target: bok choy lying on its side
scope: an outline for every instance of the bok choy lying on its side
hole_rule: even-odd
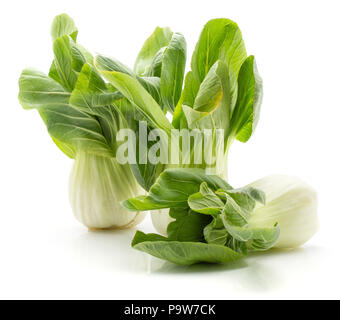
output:
[[[148,196],[141,196],[124,201],[121,205],[132,211],[155,210],[159,209],[170,208],[171,221],[163,221],[159,229],[166,230],[166,234],[160,235],[137,232],[132,242],[133,247],[159,258],[181,265],[188,265],[199,262],[226,263],[246,256],[248,252],[268,250],[273,247],[282,248],[293,248],[301,245],[312,237],[317,230],[318,223],[316,213],[316,196],[314,191],[308,186],[294,178],[282,176],[272,176],[262,179],[242,188],[234,189],[227,183],[217,176],[206,175],[203,169],[168,169],[162,173],[156,182],[152,187]]]

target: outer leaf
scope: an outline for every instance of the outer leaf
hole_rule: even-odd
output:
[[[164,52],[163,56],[161,72],[160,89],[162,100],[163,107],[167,109],[171,112],[173,112],[176,106],[181,95],[183,83],[186,59],[186,42],[183,36],[178,33],[174,33],[170,42]]]
[[[40,108],[50,104],[60,103],[63,104],[68,103],[70,97],[70,93],[65,90],[61,85],[43,73],[37,70],[33,69],[25,69],[22,73],[19,80],[19,100],[21,104],[25,109]]]
[[[194,212],[188,208],[171,208],[169,213],[172,218],[177,219],[170,223],[167,229],[168,239],[176,241],[184,241],[199,242],[204,240],[203,231],[206,226],[211,222],[212,218],[206,215],[204,215]]]
[[[208,186],[206,182],[203,182],[200,187],[200,192],[191,195],[188,199],[188,204],[191,210],[204,214],[211,215],[215,215],[220,214],[224,207],[224,203],[220,199]]]
[[[76,150],[81,150],[99,155],[111,157],[115,155],[108,145],[106,140],[102,133],[100,125],[93,117],[74,108],[67,104],[58,104],[52,105],[53,104],[43,107],[41,114],[51,136],[61,142],[71,146]]]
[[[150,37],[146,40],[141,50],[138,55],[135,63],[134,70],[137,75],[147,75],[149,71],[153,61],[156,55],[160,49],[167,46],[170,41],[173,34],[169,28],[163,28],[157,27]]]
[[[254,57],[251,56],[246,59],[241,68],[238,78],[238,96],[237,101],[233,115],[232,114],[231,125],[232,135],[242,142],[247,142],[255,129],[259,119],[260,108],[262,101],[262,81],[258,73]]]
[[[231,20],[225,19],[215,19],[210,21],[204,26],[192,57],[191,63],[191,67],[194,74],[199,80],[201,82],[202,82],[215,62],[219,59],[220,50],[226,37],[226,26],[233,23]]]
[[[148,235],[138,231],[133,239],[132,246],[136,249],[150,254],[156,257],[181,265],[190,265],[201,262],[214,263],[228,263],[234,261],[243,257],[243,255],[238,253],[227,247],[213,244],[209,244],[198,242],[187,242],[169,241],[169,239],[153,234]]]
[[[76,41],[78,30],[72,18],[70,17],[66,14],[63,14],[56,16],[53,21],[51,29],[51,34],[53,41],[60,37],[65,36],[63,35],[68,35],[75,41]]]
[[[244,41],[243,41],[241,32],[236,23],[232,22],[232,23],[226,25],[225,30],[225,39],[221,47],[220,52],[220,59],[226,64],[228,72],[228,76],[230,84],[228,91],[231,99],[230,104],[230,109],[232,114],[234,109],[237,97],[238,85],[237,80],[240,69],[243,63],[247,57]]]

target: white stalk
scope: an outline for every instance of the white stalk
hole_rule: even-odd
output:
[[[280,228],[280,236],[275,248],[294,248],[302,245],[310,239],[317,231],[319,226],[317,212],[317,194],[309,185],[294,177],[278,175],[272,175],[259,180],[251,184],[252,187],[257,188],[265,192],[266,196],[266,205],[258,205],[253,213],[249,222],[250,226],[257,227],[271,227],[277,222]]]
[[[90,229],[105,229],[128,228],[140,223],[144,219],[145,213],[131,212],[123,208],[120,204],[120,202],[129,198],[142,194],[142,190],[137,183],[129,166],[127,165],[121,165],[113,158],[108,158],[95,155],[84,152],[78,152],[76,156],[70,178],[70,201],[75,217],[82,223]]]

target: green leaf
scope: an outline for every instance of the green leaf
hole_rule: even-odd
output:
[[[137,57],[134,68],[135,73],[140,76],[149,74],[152,63],[155,57],[162,47],[166,47],[171,40],[173,34],[170,29],[166,27],[164,28],[157,27],[151,35],[145,42],[142,48]]]
[[[181,98],[176,108],[174,115],[173,124],[176,128],[185,127],[186,123],[190,128],[225,129],[225,149],[233,139],[229,140],[230,126],[230,118],[236,102],[237,94],[237,78],[241,65],[247,56],[241,33],[237,25],[229,19],[216,19],[208,22],[205,26],[201,34],[193,55],[191,63],[192,72],[187,76]],[[207,121],[207,115],[211,115],[209,121]],[[189,110],[190,106],[196,110]],[[214,66],[217,62],[218,67]],[[202,111],[202,114],[196,111]],[[186,111],[184,106],[187,106]]]
[[[157,103],[160,103],[161,100],[160,95],[160,79],[157,77],[140,77],[136,75],[133,71],[123,64],[117,60],[113,58],[106,57],[101,55],[97,55],[95,59],[95,65],[98,70],[103,71],[113,71],[122,73],[130,76],[138,81],[150,95],[154,98]]]
[[[225,207],[223,202],[208,186],[206,182],[203,182],[200,187],[200,192],[191,195],[188,199],[188,204],[190,208],[194,211],[204,214],[211,215],[215,215],[220,214],[221,210]]]
[[[194,102],[193,109],[197,111],[203,112],[207,112],[209,113],[215,110],[218,106],[222,98],[223,90],[221,80],[216,71],[218,67],[218,62],[216,62],[210,69],[207,75],[202,82]]]
[[[280,230],[277,224],[272,228],[250,228],[246,226],[242,227],[235,226],[229,223],[224,214],[222,214],[221,217],[224,225],[228,233],[236,240],[242,242],[247,242],[247,246],[250,250],[255,251],[264,251],[268,250],[274,246],[278,239],[280,234]]]
[[[122,203],[123,206],[129,210],[136,211],[154,210],[164,208],[179,208],[188,207],[187,203],[189,196],[200,191],[201,182],[206,182],[210,189],[216,190],[221,188],[226,189],[232,189],[224,180],[217,176],[205,174],[205,170],[196,168],[173,168],[171,169],[167,169],[161,173],[156,182],[151,188],[148,196],[133,198]]]
[[[164,52],[163,56],[160,79],[160,89],[162,100],[163,108],[167,109],[171,112],[173,112],[180,98],[182,90],[185,69],[186,57],[186,42],[183,36],[178,33],[174,33],[170,42]]]
[[[253,187],[246,186],[246,187],[236,189],[228,190],[217,190],[216,192],[222,199],[226,200],[227,198],[226,194],[228,195],[235,200],[238,205],[239,205],[250,212],[255,208],[256,202],[258,202],[262,204],[265,204],[265,194],[261,190],[253,188]]]
[[[139,159],[136,164],[130,164],[132,170],[136,179],[141,186],[148,192],[152,186],[160,174],[160,173],[164,171],[165,165],[161,163],[155,164],[150,163],[148,156],[149,149],[151,148],[154,143],[153,141],[144,141],[144,139],[140,139],[140,134],[144,135],[140,130],[144,130],[139,126],[140,131],[136,129],[136,159]],[[152,128],[146,126],[145,129],[146,136],[149,136],[150,132]],[[142,158],[145,161],[141,161]]]
[[[234,261],[243,257],[243,255],[238,253],[227,247],[213,244],[209,244],[198,242],[188,242],[170,241],[169,239],[153,234],[148,235],[141,232],[137,231],[132,243],[133,248],[147,253],[164,260],[180,265],[190,265],[201,262],[212,263],[228,263]]]
[[[22,73],[19,79],[19,101],[24,109],[40,108],[50,104],[54,104],[59,103],[64,104],[68,103],[70,97],[70,93],[63,88],[59,83],[50,78],[46,75],[38,70],[32,69],[25,69]]]
[[[210,244],[225,245],[227,241],[228,237],[228,233],[225,228],[221,219],[220,215],[218,216],[217,216],[212,220],[210,224],[209,224],[205,227],[203,232],[204,234],[205,241]]]
[[[188,124],[186,119],[186,115],[184,113],[183,107],[186,106],[191,109],[193,107],[197,93],[199,89],[200,84],[199,83],[194,76],[192,71],[190,71],[186,74],[184,88],[182,94],[173,114],[173,118],[172,125],[177,129],[183,129],[188,128]]]
[[[77,109],[95,116],[98,120],[101,126],[103,133],[111,148],[115,153],[118,147],[116,139],[119,130],[127,127],[127,124],[122,113],[120,111],[114,104],[115,100],[122,96],[118,95],[117,98],[117,92],[110,92],[105,83],[95,69],[90,65],[85,63],[79,75],[77,82],[70,98],[70,104],[76,107]]]
[[[143,195],[128,199],[122,202],[121,203],[122,206],[128,210],[133,211],[147,211],[152,210],[163,209],[164,205],[161,203],[148,196],[144,196]]]
[[[260,108],[262,101],[262,81],[258,73],[254,57],[250,56],[244,62],[239,73],[238,80],[238,95],[236,104],[231,121],[231,127],[232,135],[242,142],[247,142],[255,129],[259,119]]]
[[[220,49],[220,58],[226,65],[228,72],[228,77],[230,85],[228,88],[228,93],[230,97],[230,113],[232,113],[234,109],[237,97],[238,88],[238,84],[237,80],[240,69],[243,63],[246,59],[247,55],[244,42],[242,36],[241,32],[236,23],[233,22],[226,25],[225,30],[225,38],[223,43]]]
[[[67,35],[58,38],[54,41],[53,46],[54,56],[55,56],[52,69],[51,76],[55,74],[58,76],[56,80],[61,81],[61,83],[68,91],[72,91],[76,83],[77,79],[77,75],[73,67],[74,60],[73,62],[74,55],[73,57],[72,52],[73,40]],[[79,69],[79,61],[77,61],[76,65]],[[79,59],[79,55],[75,58]]]
[[[94,108],[98,106],[103,106],[108,105],[114,102],[114,93],[109,92],[105,83],[100,76],[93,67],[86,63],[83,66],[81,70],[76,83],[75,88],[72,93],[70,99],[70,103],[80,109],[86,112],[95,112]],[[111,96],[111,99],[107,98]]]
[[[199,80],[201,83],[208,73],[210,69],[219,58],[221,48],[226,37],[226,26],[233,23],[231,20],[225,19],[215,19],[209,21],[204,27],[201,33],[193,54],[191,62],[191,67],[194,74]]]
[[[223,210],[228,220],[234,225],[242,227],[243,226],[247,224],[250,217],[250,212],[246,209],[240,206],[233,198],[228,195],[227,194],[226,202],[225,206]]]
[[[149,196],[165,206],[162,208],[183,207],[187,206],[187,201],[190,195],[199,192],[202,182],[206,182],[208,186],[214,190],[219,189],[223,185],[227,189],[231,188],[225,181],[217,176],[205,174],[205,170],[193,168],[176,168],[164,170],[150,190]]]
[[[61,142],[69,145],[76,150],[81,150],[99,155],[112,157],[114,154],[110,148],[104,136],[103,136],[101,127],[97,120],[91,116],[78,110],[67,104],[51,104],[42,108],[40,113],[44,121],[51,136]]]
[[[168,238],[175,241],[197,242],[204,241],[203,231],[207,224],[211,222],[212,218],[206,215],[201,214],[194,212],[188,208],[171,208],[169,213],[171,217],[175,219],[175,221],[171,222],[168,226],[167,230]]]
[[[118,72],[110,71],[99,70],[102,75],[118,90],[135,106],[140,110],[143,114],[153,125],[155,127],[163,130],[170,135],[172,127],[170,123],[157,103],[153,98],[143,87],[137,80],[130,76],[126,74]]]
[[[162,67],[163,60],[164,56],[164,51],[165,51],[167,47],[162,47],[156,54],[154,57],[146,75],[152,77],[161,77]]]
[[[52,24],[51,31],[52,41],[56,40],[56,39],[65,35],[69,35],[74,41],[76,41],[78,30],[72,18],[70,17],[66,14],[62,14],[55,17]]]
[[[51,137],[54,142],[61,151],[69,157],[69,158],[74,159],[76,155],[76,151],[75,148],[70,145],[66,143],[62,143],[62,142],[55,138]],[[43,113],[43,111],[42,111],[39,113]],[[43,116],[42,117],[43,119]]]
[[[44,119],[44,112],[43,108],[52,104],[67,104],[70,96],[70,93],[65,90],[60,84],[39,71],[34,69],[25,69],[22,73],[19,79],[19,101],[24,109],[28,109],[37,108]],[[69,158],[74,158],[76,152],[73,146],[59,141],[56,137],[51,137],[60,150],[66,154]]]
[[[264,251],[268,250],[273,247],[274,247],[278,240],[280,235],[280,229],[278,224],[277,223],[274,227],[270,228],[257,228],[253,229],[253,237],[252,241],[248,244],[250,250],[255,251]]]

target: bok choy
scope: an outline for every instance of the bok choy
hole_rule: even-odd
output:
[[[284,176],[269,176],[242,188],[234,189],[218,176],[206,175],[203,169],[168,169],[163,172],[151,189],[147,196],[139,196],[125,201],[121,204],[132,212],[170,208],[168,219],[165,214],[162,221],[157,221],[161,235],[137,232],[132,242],[134,248],[165,260],[182,265],[188,265],[199,262],[226,263],[246,256],[249,252],[264,251],[274,247],[279,248],[294,248],[303,244],[311,238],[318,228],[316,192],[298,179]]]
[[[19,101],[25,109],[37,109],[55,143],[66,155],[75,160],[70,181],[70,201],[76,218],[89,228],[125,228],[137,224],[143,218],[144,214],[129,212],[120,206],[119,202],[142,192],[134,176],[129,164],[122,165],[117,162],[115,156],[118,145],[116,139],[118,129],[128,127],[128,121],[124,115],[124,110],[119,106],[124,105],[127,110],[131,108],[128,103],[117,90],[103,81],[93,64],[93,57],[89,52],[76,42],[78,31],[73,21],[69,16],[62,14],[54,19],[51,32],[53,43],[54,58],[48,75],[34,69],[25,69],[20,76],[19,85]]]

